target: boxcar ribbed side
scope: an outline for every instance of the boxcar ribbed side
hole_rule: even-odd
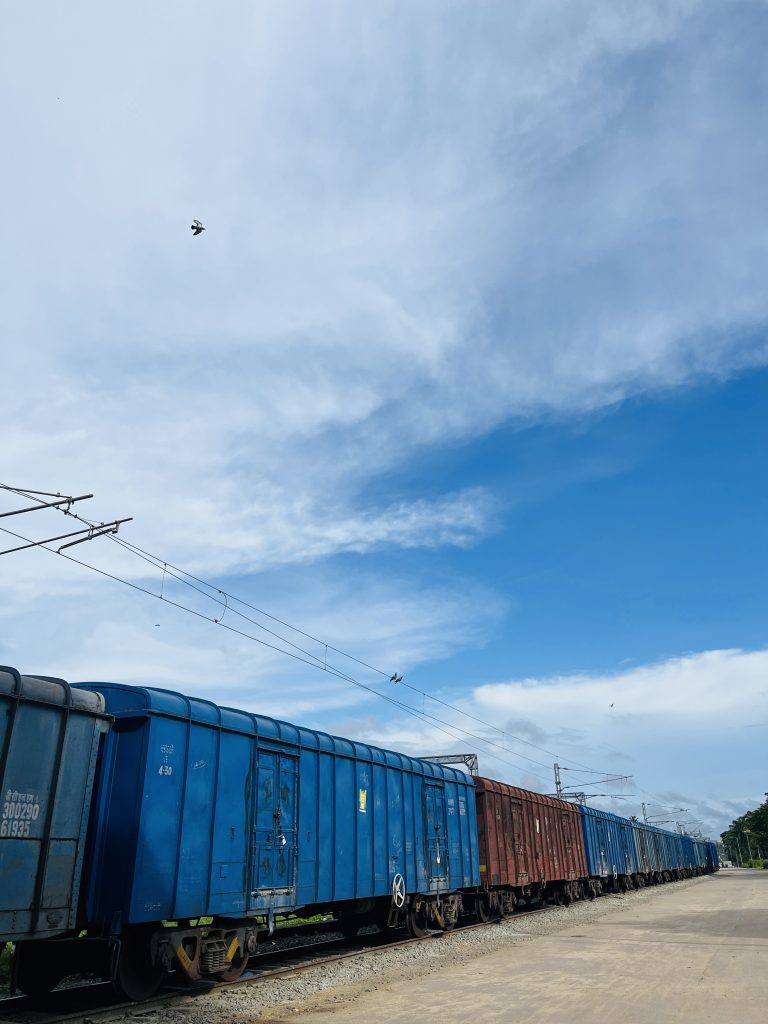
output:
[[[130,946],[131,936],[151,934],[149,958],[159,968],[169,968],[176,958],[192,977],[229,974],[229,959],[207,955],[213,941],[196,933],[197,919],[207,918],[206,931],[227,950],[254,944],[257,917],[271,925],[275,914],[299,912],[305,916],[330,910],[350,933],[369,921],[420,928],[453,925],[461,909],[460,890],[479,885],[473,785],[468,775],[447,767],[160,689],[91,683],[80,685],[101,694],[116,722],[105,744],[104,765],[94,811],[94,843],[89,862],[88,919],[90,928],[109,942]],[[115,979],[129,996],[130,978]],[[163,921],[182,922],[185,927],[165,928]]]
[[[578,805],[581,814],[588,876],[603,887],[627,888],[638,871],[637,848],[631,822],[614,814],[584,805]]]
[[[0,667],[0,942],[45,938],[75,930],[87,824],[99,742],[109,723],[101,696],[72,689],[64,680],[23,675],[11,667]]]
[[[551,895],[557,900],[560,895],[567,903],[576,896],[578,880],[586,875],[586,865],[579,809],[571,803],[524,790],[486,778],[475,778],[481,877],[483,887],[488,893],[511,891],[514,898],[504,910],[509,910],[518,898]]]

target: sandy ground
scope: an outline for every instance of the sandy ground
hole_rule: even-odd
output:
[[[439,969],[420,978],[418,969],[405,971],[403,977],[340,986],[307,999],[253,1014],[244,1007],[230,1020],[281,1022],[305,1020],[317,1024],[338,1024],[362,1021],[455,1024],[471,1021],[551,1024],[672,1024],[700,1024],[709,1020],[727,1024],[765,1024],[768,1020],[768,872],[731,870],[697,880],[692,885],[654,890],[645,901],[632,903],[623,914],[608,914],[595,921],[568,928]]]

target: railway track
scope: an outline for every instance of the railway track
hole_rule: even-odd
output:
[[[92,982],[58,990],[44,999],[33,1000],[26,996],[0,998],[0,1024],[59,1024],[83,1022],[94,1024],[123,1016],[144,1016],[169,1005],[199,998],[222,986],[218,983],[201,981],[191,985],[183,983],[174,984],[171,978],[157,995],[140,1003],[117,1001],[109,982]],[[267,949],[253,956],[244,975],[238,981],[226,984],[226,989],[254,985],[275,977],[289,977],[311,968],[414,944],[439,940],[449,935],[481,928],[486,928],[536,914],[555,911],[560,908],[553,905],[519,908],[512,917],[481,923],[460,924],[450,932],[434,931],[419,939],[406,936],[393,941],[384,933],[369,933],[352,940],[341,938],[329,938],[288,948]]]

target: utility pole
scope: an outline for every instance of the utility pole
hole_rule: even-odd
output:
[[[555,794],[548,794],[556,798],[584,803],[592,796],[615,797],[619,799],[625,799],[624,795],[596,792],[587,794],[583,789],[564,789],[561,778],[561,771],[572,772],[581,772],[577,769],[561,768],[560,764],[554,763]],[[594,781],[591,785],[602,785],[608,783],[630,781],[631,776],[607,775]],[[600,774],[591,770],[584,770],[593,774]]]
[[[740,844],[740,840],[738,835],[735,836],[738,851],[739,863],[739,867],[743,867],[743,856]]]
[[[751,833],[748,830],[744,829],[744,835],[746,836],[749,854],[749,859],[753,861],[754,857],[751,846],[750,837]]]

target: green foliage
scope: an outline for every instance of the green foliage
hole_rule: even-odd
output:
[[[731,860],[738,864],[762,868],[764,861],[768,859],[768,799],[759,806],[734,821],[721,837]]]
[[[311,917],[305,918],[297,916],[284,916],[275,922],[275,928],[290,926],[294,926],[323,923],[332,919],[332,915],[328,914],[320,914]]]

